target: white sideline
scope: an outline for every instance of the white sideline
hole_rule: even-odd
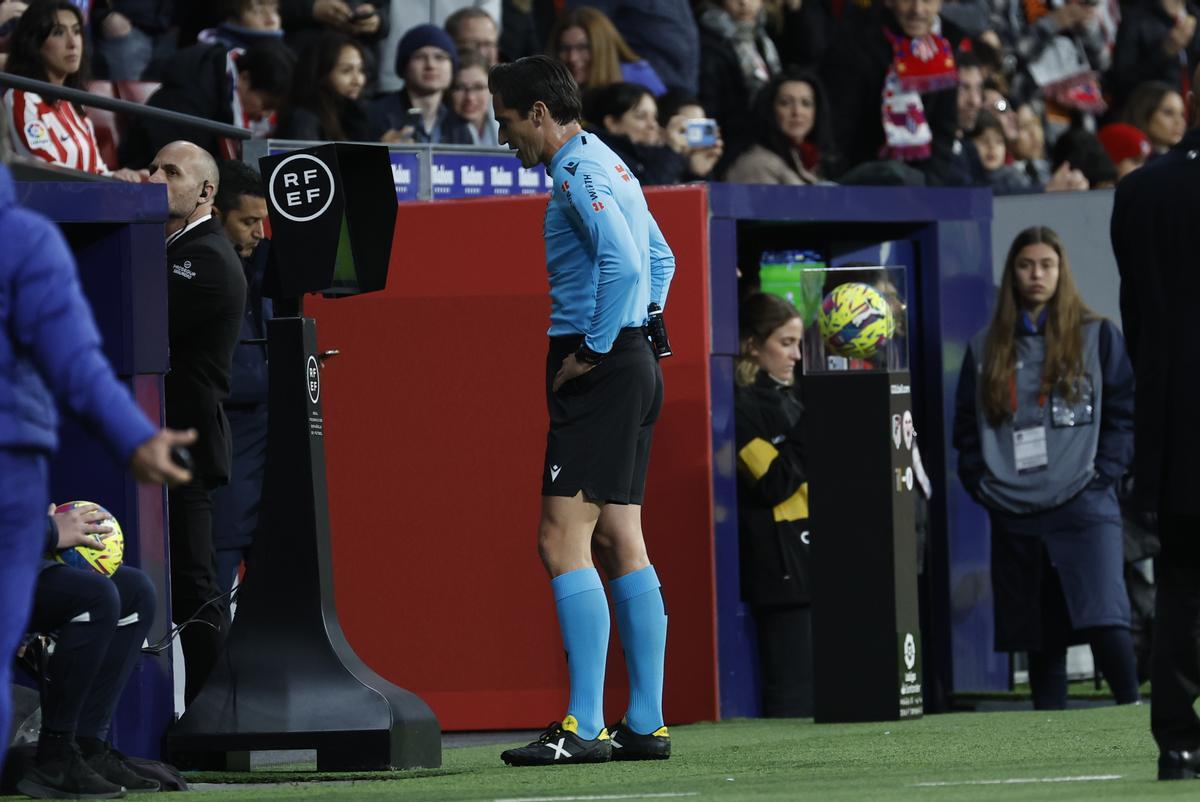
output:
[[[939,781],[915,783],[910,787],[940,787],[978,785],[995,785],[1074,782],[1107,781],[1121,779],[1122,775],[1087,775],[1083,776],[1056,777],[1046,778],[1021,778],[982,780],[950,781]]]
[[[590,802],[594,800],[625,800],[674,798],[699,796],[699,792],[669,792],[667,793],[633,794],[607,795],[566,796],[509,798],[492,800],[494,802]]]

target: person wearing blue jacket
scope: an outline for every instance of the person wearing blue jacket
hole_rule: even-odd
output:
[[[1131,612],[1123,576],[1122,526],[1115,486],[1130,465],[1133,452],[1133,371],[1117,326],[1091,312],[1079,297],[1061,240],[1052,229],[1037,226],[1019,233],[1009,251],[991,325],[973,339],[965,356],[957,390],[954,443],[959,455],[958,475],[972,497],[987,508],[990,518],[996,650],[1027,652],[1034,708],[1063,709],[1067,701],[1066,649],[1069,644],[1089,642],[1097,665],[1108,681],[1118,704],[1138,702],[1139,691],[1130,625]]]
[[[57,403],[79,418],[108,446],[120,463],[129,465],[138,481],[152,483],[190,481],[190,473],[172,463],[171,449],[194,442],[196,433],[157,429],[141,412],[104,357],[94,317],[82,293],[73,258],[61,233],[49,220],[16,204],[15,184],[6,166],[0,164],[0,329],[0,521],[0,552],[6,556],[0,563],[0,733],[8,732],[10,714],[10,656],[14,654],[27,622],[41,554],[46,541],[49,456],[57,448]],[[51,757],[58,769],[67,774],[79,773],[82,759],[74,741],[58,744]],[[0,122],[0,156],[8,152],[5,132]]]
[[[579,89],[563,63],[542,55],[495,67],[489,73],[500,143],[512,147],[524,167],[546,166],[554,184],[544,223],[551,308],[545,390],[550,420],[543,474],[539,551],[549,575],[567,656],[570,690],[567,715],[528,746],[503,752],[502,760],[514,766],[669,758],[671,740],[661,712],[667,619],[660,583],[648,556],[641,529],[641,511],[653,429],[662,404],[663,383],[656,357],[665,349],[652,349],[646,330],[651,310],[664,307],[674,268],[674,257],[649,209],[637,178],[597,136],[582,129]],[[610,626],[607,600],[592,558],[593,548],[607,576],[630,679],[630,702],[622,722],[606,729],[601,699]]]

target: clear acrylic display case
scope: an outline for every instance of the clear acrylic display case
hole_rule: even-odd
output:
[[[805,373],[857,370],[892,371],[908,369],[907,335],[908,331],[906,269],[901,266],[828,267],[815,252],[807,251],[764,252],[760,268],[761,290],[789,298],[800,312],[804,325],[803,369]]]

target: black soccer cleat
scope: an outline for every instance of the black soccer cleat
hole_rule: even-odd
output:
[[[513,766],[533,766],[608,762],[613,754],[607,730],[602,729],[596,738],[591,740],[582,739],[578,734],[578,721],[569,715],[561,722],[554,722],[533,742],[526,746],[503,751],[501,758],[507,764]]]
[[[1197,779],[1200,775],[1200,751],[1192,750],[1166,750],[1160,753],[1158,764],[1158,780],[1166,780]]]
[[[43,750],[39,743],[39,755],[44,757],[30,766],[16,785],[18,792],[37,799],[105,799],[122,798],[127,794],[124,787],[110,782],[99,775],[85,762],[76,743],[72,740],[55,746],[53,754],[46,756],[47,750]]]
[[[671,741],[668,728],[664,726],[650,734],[639,734],[630,729],[624,718],[618,723],[609,728],[613,760],[664,760],[669,758],[671,753]]]

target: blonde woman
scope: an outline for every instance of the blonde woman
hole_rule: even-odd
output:
[[[656,97],[666,93],[666,87],[651,65],[640,58],[626,42],[609,18],[601,11],[587,5],[561,15],[551,30],[547,55],[564,63],[581,89],[585,90],[620,82],[638,83],[646,87]]]
[[[792,387],[795,365],[799,362],[803,328],[800,314],[791,303],[775,295],[759,293],[746,298],[739,310],[740,353],[736,369],[735,408],[736,441],[739,473],[738,492],[739,545],[742,599],[751,605],[757,628],[763,694],[762,714],[767,717],[807,717],[812,715],[813,689],[809,574],[808,489],[802,432],[804,411]]]

